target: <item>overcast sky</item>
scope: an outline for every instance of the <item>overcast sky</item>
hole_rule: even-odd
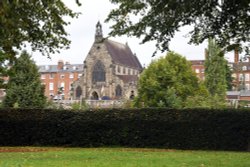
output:
[[[103,32],[104,36],[108,36],[110,24],[104,23],[104,21],[112,8],[115,6],[108,1],[110,0],[80,0],[83,6],[79,7],[75,4],[75,0],[64,0],[65,4],[75,11],[83,13],[76,19],[72,19],[70,25],[65,28],[69,34],[69,38],[71,41],[70,49],[66,50],[61,50],[60,54],[51,55],[51,59],[49,59],[36,52],[32,53],[33,58],[38,65],[57,64],[58,60],[62,60],[70,62],[72,64],[81,64],[86,57],[94,41],[95,31],[95,25],[99,20],[102,24]],[[184,27],[178,32],[174,38],[170,43],[170,48],[176,52],[184,56],[189,60],[197,60],[204,59],[204,50],[207,44],[205,43],[198,46],[188,44],[188,38],[184,37],[190,29],[190,27]],[[125,43],[127,42],[131,49],[136,54],[142,65],[147,65],[154,59],[166,54],[167,53],[159,53],[152,59],[152,55],[155,50],[155,42],[140,45],[141,39],[131,38],[126,37],[128,36],[124,36],[120,37],[110,38],[113,40],[121,43]]]

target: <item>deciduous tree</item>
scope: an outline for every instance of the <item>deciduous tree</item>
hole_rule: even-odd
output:
[[[184,102],[188,96],[193,96],[198,88],[198,80],[191,68],[191,65],[185,58],[178,54],[173,52],[169,52],[166,56],[158,59],[151,63],[143,72],[140,77],[138,90],[139,92],[138,96],[136,99],[137,104],[143,103],[145,107],[161,107],[178,108],[182,108]]]
[[[24,45],[30,44],[32,50],[39,51],[48,57],[50,53],[60,52],[58,51],[63,48],[68,48],[70,42],[67,38],[67,33],[64,28],[66,26],[70,23],[65,20],[67,16],[70,17],[75,18],[78,14],[74,12],[65,5],[62,0],[1,0],[0,3],[0,56],[1,54],[0,63],[0,75],[5,75],[6,71],[6,63],[13,63],[16,58],[16,51],[20,50]]]
[[[246,49],[247,51],[250,46],[249,42],[250,40],[250,4],[249,0],[196,0],[194,1],[180,0],[111,0],[111,2],[118,5],[118,7],[110,12],[107,21],[114,21],[114,25],[112,27],[111,35],[121,35],[126,34],[140,38],[143,37],[142,43],[154,40],[157,40],[157,48],[164,51],[169,49],[169,42],[180,28],[188,25],[192,25],[193,29],[190,33],[190,42],[192,43],[199,44],[211,37],[215,39],[217,44],[221,47],[229,48],[233,48],[241,43],[245,43]]]

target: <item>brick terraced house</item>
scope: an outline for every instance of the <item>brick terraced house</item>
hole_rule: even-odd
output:
[[[233,72],[232,77],[234,78],[233,83],[233,88],[232,90],[227,92],[227,99],[232,100],[236,100],[249,101],[250,104],[250,59],[248,56],[248,60],[244,61],[241,58],[240,60],[239,54],[237,50],[235,50],[234,53],[234,62],[229,62],[229,66],[230,66]],[[190,63],[191,61],[193,71],[195,72],[198,78],[202,81],[206,80],[205,79],[204,71],[205,69],[204,65],[205,61],[206,60],[190,60]]]
[[[50,99],[59,100],[57,99],[64,100],[68,100],[72,99],[72,86],[73,82],[79,79],[82,74],[83,70],[83,64],[71,64],[67,62],[64,63],[61,59],[57,65],[42,65],[37,67],[39,67],[39,71],[41,75],[41,80],[42,82],[45,86],[45,95]]]

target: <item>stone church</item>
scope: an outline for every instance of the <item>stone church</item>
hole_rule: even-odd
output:
[[[96,25],[95,39],[93,44],[84,62],[84,66],[83,73],[80,79],[76,81],[73,85],[74,99],[99,100],[112,100],[129,99],[133,99],[137,94],[137,84],[139,75],[143,69],[138,59],[135,54],[133,54],[131,50],[127,44],[122,44],[108,39],[103,37],[102,26],[99,21]]]

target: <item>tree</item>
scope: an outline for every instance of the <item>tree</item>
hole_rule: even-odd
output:
[[[199,88],[195,93],[195,95],[191,96],[189,96],[185,102],[184,107],[185,108],[220,108],[224,108],[226,107],[225,98],[223,99],[222,100],[221,96],[215,95],[213,96],[211,95],[203,82],[200,82],[199,84]]]
[[[11,71],[14,74],[10,76],[9,81],[7,85],[6,97],[3,101],[3,106],[6,107],[12,107],[17,106],[21,108],[44,108],[46,104],[46,98],[44,95],[44,87],[41,82],[40,77],[40,73],[39,75],[38,69],[33,60],[31,60],[31,57],[25,50],[16,61],[14,65],[12,66]]]
[[[185,58],[178,54],[173,52],[169,52],[165,57],[160,58],[157,60],[152,62],[142,73],[139,80],[138,96],[136,99],[136,104],[144,103],[144,107],[161,107],[178,108],[182,108],[183,103],[188,96],[194,95],[198,87],[198,80],[191,68],[191,65]]]
[[[189,32],[191,37],[190,42],[195,44],[199,44],[210,37],[214,38],[220,47],[231,48],[231,49],[237,46],[241,43],[246,43],[246,49],[249,53],[250,29],[250,19],[249,15],[250,11],[250,5],[249,0],[226,0],[228,1],[220,0],[198,0],[194,1],[176,0],[125,0],[111,0],[112,3],[120,5],[111,11],[106,21],[114,21],[110,35],[122,35],[127,34],[130,36],[135,36],[139,38],[143,37],[142,43],[154,40],[157,40],[157,48],[164,51],[169,49],[169,42],[180,28],[187,25],[191,25],[195,28]]]
[[[210,96],[209,98],[211,103],[214,105],[214,108],[218,108],[225,107],[226,92],[228,84],[227,81],[229,81],[228,76],[228,67],[228,63],[225,59],[224,57],[224,53],[221,49],[216,43],[214,39],[209,39],[208,42],[208,47],[207,54],[205,62],[205,84],[209,92]]]
[[[63,48],[68,48],[70,42],[67,38],[67,33],[64,28],[64,26],[68,26],[69,22],[65,21],[66,16],[73,17],[71,18],[77,17],[78,14],[73,12],[72,10],[65,6],[62,0],[51,0],[53,1],[45,0],[1,0],[0,3],[0,57],[0,75],[9,75],[6,70],[7,63],[13,63],[16,58],[17,50],[21,50],[25,45],[30,44],[33,51],[39,51],[43,54],[48,56],[48,58],[50,53],[60,52],[58,51]],[[79,4],[78,0],[75,1]]]
[[[227,90],[229,91],[233,89],[233,76],[232,78],[233,71],[229,65],[228,66],[228,61],[226,64],[226,68],[225,66],[226,70],[226,78]]]
[[[217,94],[223,98],[225,98],[226,94],[227,86],[226,76],[227,72],[226,66],[227,68],[227,62],[224,57],[224,53],[223,52],[213,39],[209,39],[208,43],[208,47],[207,54],[205,62],[205,84],[208,89],[209,93],[213,96]]]

